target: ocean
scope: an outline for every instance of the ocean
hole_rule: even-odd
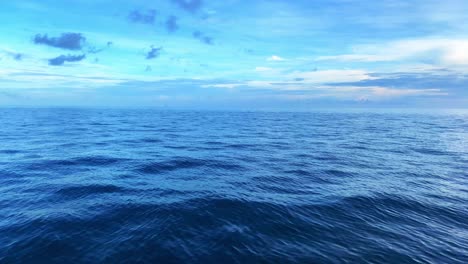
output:
[[[277,112],[232,112],[57,108],[50,109],[0,108],[0,263],[468,263],[468,112],[433,113],[316,111],[291,113]]]

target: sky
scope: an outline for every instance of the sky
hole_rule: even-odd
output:
[[[298,109],[355,107],[372,108],[466,108],[468,104],[468,1],[462,0],[313,0],[103,0],[16,0],[1,2],[0,10],[0,106],[74,106],[186,108],[199,109],[277,109],[294,110]]]

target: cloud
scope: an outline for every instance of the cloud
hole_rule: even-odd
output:
[[[257,72],[268,72],[273,70],[273,68],[267,67],[256,67],[255,70]]]
[[[269,61],[284,61],[285,59],[281,57],[276,55],[272,55],[272,56],[266,59]]]
[[[6,97],[11,99],[15,99],[23,97],[19,94],[14,92],[6,91],[1,91],[0,89],[0,97]]]
[[[236,101],[257,106],[263,101],[269,107],[281,102],[291,102],[287,108],[296,107],[298,103],[307,102],[317,104],[342,106],[348,102],[365,103],[365,106],[372,106],[381,107],[390,105],[417,106],[421,104],[433,105],[439,101],[438,105],[449,105],[456,101],[458,105],[466,104],[466,99],[453,99],[455,95],[449,96],[450,90],[420,86],[394,87],[389,84],[366,86],[355,85],[351,83],[344,85],[308,83],[304,80],[290,81],[257,81],[233,82],[221,79],[163,79],[153,78],[150,72],[145,74],[149,77],[139,81],[134,79],[116,79],[112,76],[80,75],[63,73],[59,74],[39,74],[16,72],[11,72],[0,79],[0,86],[5,87],[30,89],[41,88],[55,88],[68,87],[63,90],[66,94],[80,95],[82,91],[74,92],[73,88],[89,87],[98,89],[85,89],[101,96],[106,104],[111,100],[118,102],[125,102],[129,105],[140,105],[147,100],[151,103],[150,97],[165,96],[187,100],[203,100],[207,103],[212,103],[220,107],[231,104]],[[130,102],[122,99],[133,98],[137,101]],[[288,75],[281,78],[287,79]],[[192,106],[199,105],[195,102]],[[64,102],[60,100],[56,102]]]
[[[348,62],[352,61],[361,62],[386,62],[406,60],[411,60],[425,62],[431,62],[431,64],[436,64],[450,66],[468,65],[468,39],[431,38],[421,38],[419,39],[407,39],[383,43],[379,43],[363,45],[357,45],[353,47],[353,53],[329,56],[321,56],[315,59],[318,61],[335,61]]]
[[[201,0],[172,0],[172,3],[176,4],[178,6],[182,9],[189,12],[194,13],[198,11],[203,5],[203,1]]]
[[[49,60],[49,65],[56,66],[60,66],[64,64],[66,62],[77,62],[82,60],[86,58],[86,55],[82,54],[84,55],[62,55],[60,56]]]
[[[336,86],[334,87],[343,86],[366,87],[389,87],[399,89],[410,89],[416,87],[428,89],[443,89],[450,94],[464,97],[468,96],[468,92],[465,87],[468,87],[468,76],[462,76],[456,72],[444,71],[437,71],[416,73],[408,72],[402,72],[389,74],[380,73],[382,74],[371,74],[372,78],[366,80],[362,80],[354,82],[337,82],[327,83],[327,85]]]
[[[201,41],[206,44],[211,45],[213,44],[213,38],[211,37],[205,36],[201,38]]]
[[[201,86],[201,87],[206,88],[219,88],[232,89],[243,86],[247,86],[246,84],[238,83],[221,83],[219,84],[206,84]]]
[[[99,53],[105,50],[106,49],[110,48],[113,44],[113,42],[109,41],[106,44],[106,46],[101,48],[98,48],[94,46],[90,46],[87,51],[88,53],[95,54]]]
[[[95,54],[99,53],[105,50],[103,49],[105,48],[99,48],[92,46],[93,47],[89,47],[87,51],[88,53]]]
[[[35,44],[47,45],[53,47],[70,50],[81,50],[86,42],[86,38],[82,34],[78,33],[64,33],[57,37],[50,37],[46,34],[43,35],[39,34],[36,35],[33,40]]]
[[[146,58],[147,59],[153,59],[159,57],[161,52],[163,48],[162,47],[156,48],[153,46],[151,46],[151,50],[147,53]]]
[[[298,71],[285,75],[288,79],[301,80],[300,82],[312,84],[317,84],[335,82],[337,83],[342,82],[355,82],[374,79],[371,73],[365,70],[332,70],[334,69],[326,70],[314,70],[312,71]]]
[[[360,62],[379,62],[388,61],[396,59],[386,55],[382,55],[360,54],[344,54],[346,55],[326,56],[320,56],[315,60],[318,61],[334,61],[349,62],[353,61]]]
[[[23,59],[24,55],[24,54],[21,53],[14,50],[8,49],[6,49],[0,48],[0,54],[3,53],[7,56],[17,61],[21,61]],[[0,59],[1,61],[1,56]]]
[[[173,32],[177,31],[179,29],[179,25],[177,23],[178,18],[175,16],[170,16],[166,21],[165,26],[168,32],[172,33]]]
[[[25,68],[14,69],[0,69],[0,87],[8,87],[12,89],[34,89],[65,88],[66,90],[70,90],[74,88],[81,88],[85,87],[90,88],[100,88],[114,86],[129,80],[127,78],[120,76],[114,76],[102,73],[98,70],[88,71],[85,68],[79,69],[81,74],[73,74],[69,71],[71,67],[65,67],[59,72],[50,71],[47,67],[41,67],[41,68],[29,70]],[[85,56],[76,56],[75,60]]]
[[[345,100],[366,101],[370,100],[374,101],[391,100],[407,97],[447,97],[449,94],[441,89],[431,88],[398,88],[378,86],[371,86],[367,87],[357,86],[338,86],[319,84],[315,85],[305,84],[296,84],[294,87],[287,83],[280,83],[260,81],[249,81],[242,83],[224,83],[204,84],[200,87],[207,88],[227,89],[232,90],[238,88],[238,91],[248,94],[255,91],[275,95],[279,98],[291,100],[298,100],[320,98],[330,98],[334,100]]]
[[[23,56],[23,54],[19,53],[15,54],[14,53],[13,57],[15,60],[20,61],[22,60]]]
[[[193,37],[198,39],[199,38],[203,35],[202,34],[200,31],[194,31],[192,35],[193,35]]]
[[[129,21],[134,22],[132,23],[149,24],[154,24],[156,19],[157,11],[153,9],[152,9],[145,12],[137,10],[135,10],[129,13],[128,17]]]
[[[323,70],[319,71],[313,70],[315,71],[298,71],[287,74],[279,72],[274,75],[281,76],[279,80],[251,80],[243,82],[233,83],[222,83],[219,87],[216,83],[211,87],[225,88],[248,87],[263,89],[286,90],[301,90],[316,89],[317,87],[326,86],[330,83],[340,83],[344,82],[349,83],[353,83],[373,79],[372,74],[364,70]]]
[[[193,37],[208,45],[213,45],[213,38],[205,35],[202,32],[198,31],[194,31],[192,35],[193,35]]]
[[[440,89],[399,89],[383,87],[371,87],[366,89],[370,92],[370,96],[372,96],[382,98],[402,97],[405,96],[444,96],[449,94],[442,92],[442,90]]]

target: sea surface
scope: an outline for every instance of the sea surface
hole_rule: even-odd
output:
[[[245,112],[196,112],[149,110],[57,109],[0,109],[0,263],[327,263],[468,263],[468,116],[467,112],[427,113],[381,112],[377,113],[359,112],[320,111],[305,113]]]

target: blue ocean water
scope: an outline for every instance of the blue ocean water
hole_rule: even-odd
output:
[[[62,109],[0,109],[0,263],[343,263],[468,263],[468,113],[427,114],[311,112],[307,113],[229,112],[188,112],[144,110]]]

